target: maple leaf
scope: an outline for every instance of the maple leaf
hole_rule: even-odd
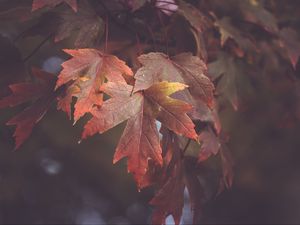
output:
[[[141,55],[138,59],[143,66],[139,69],[135,75],[136,82],[135,85],[135,90],[142,90],[147,88],[157,81],[162,81],[167,80],[167,81],[184,83],[189,86],[188,90],[173,94],[173,96],[194,106],[190,114],[192,119],[212,122],[219,131],[219,122],[215,111],[211,109],[214,104],[213,98],[214,86],[207,76],[206,77],[207,70],[206,66],[200,58],[188,53],[182,53],[170,58],[164,54],[160,53],[148,53],[150,54]]]
[[[296,31],[294,29],[290,28],[282,28],[279,33],[279,37],[281,38],[282,44],[282,45],[286,50],[288,54],[288,56],[295,70],[300,54],[300,46],[299,41],[300,43],[300,37]]]
[[[50,7],[54,7],[64,2],[70,6],[76,13],[77,11],[77,0],[33,0],[32,7],[32,11],[33,11],[37,10],[46,6]]]
[[[189,53],[183,53],[175,56],[170,59],[169,57],[162,53],[150,53],[139,56],[138,59],[143,66],[136,72],[135,77],[136,81],[134,91],[144,90],[148,88],[156,82],[163,81],[186,83],[189,87],[188,89],[189,93],[185,92],[186,96],[190,94],[197,100],[203,101],[205,103],[210,106],[213,104],[213,96],[214,86],[208,77],[205,75],[207,71],[206,65],[204,63],[201,59]]]
[[[192,33],[196,43],[197,47],[197,55],[202,57],[205,60],[207,60],[207,53],[205,48],[205,44],[203,34],[203,32],[212,26],[212,21],[207,17],[199,10],[192,5],[183,1],[179,1],[179,7],[177,11],[179,15],[180,15],[190,24],[191,28],[191,33]]]
[[[200,11],[192,5],[184,1],[179,1],[180,4],[179,5],[178,13],[186,19],[193,28],[199,32],[203,32],[204,31],[212,25],[212,22]]]
[[[239,5],[239,7],[242,13],[245,20],[254,24],[256,24],[260,26],[269,32],[276,33],[278,32],[277,20],[276,19],[270,12],[266,10],[260,2],[256,0],[247,0],[243,1],[238,1]]]
[[[182,101],[168,97],[170,95],[178,91],[183,90],[188,86],[181,83],[169,83],[165,81],[163,82],[157,83],[153,85],[145,91],[145,96],[149,99],[152,104],[157,107],[158,111],[157,117],[160,122],[169,129],[177,134],[193,139],[197,139],[197,135],[194,129],[195,126],[191,120],[186,113],[192,110],[192,106]]]
[[[137,92],[131,95],[133,87],[124,83],[118,83],[110,82],[102,85],[101,90],[111,96],[112,98],[104,102],[100,108],[92,110],[93,118],[85,125],[82,139],[97,133],[102,133],[127,120],[127,125],[116,149],[114,160],[115,163],[124,157],[128,157],[128,171],[133,173],[139,187],[144,187],[143,177],[147,171],[149,158],[159,165],[162,164],[161,150],[157,128],[155,122],[156,118],[161,121],[164,126],[178,134],[195,139],[197,135],[194,129],[193,123],[186,113],[191,110],[191,106],[188,104],[179,100],[174,99],[167,97],[175,92],[185,89],[186,85],[179,83],[172,83],[164,82],[156,83],[143,92]]]
[[[92,47],[98,44],[102,37],[104,33],[105,26],[103,21],[100,16],[97,15],[95,11],[90,5],[84,2],[80,5],[80,9],[77,14],[72,11],[52,11],[42,14],[39,18],[38,22],[31,27],[22,34],[22,37],[41,35],[44,36],[54,36],[54,42],[58,42],[68,38],[73,41],[75,48],[81,48]]]
[[[207,107],[206,105],[200,102],[193,101],[192,105],[194,106],[195,110],[190,113],[190,117],[194,120],[196,121],[199,120],[203,122],[206,122],[212,125],[217,133],[217,134],[220,133],[221,129],[221,123],[218,115],[218,111],[217,104],[212,108]]]
[[[184,191],[185,187],[184,176],[184,166],[183,161],[180,156],[180,151],[177,146],[177,145],[173,143],[169,143],[167,147],[169,151],[173,151],[173,157],[171,162],[166,168],[164,172],[169,174],[165,174],[165,178],[161,184],[159,190],[154,197],[150,202],[151,205],[155,206],[152,216],[152,224],[165,224],[166,217],[171,214],[173,218],[176,225],[179,225],[182,214],[182,210],[184,205]]]
[[[164,159],[165,162],[160,182],[159,183],[159,188],[153,199],[149,203],[155,207],[153,212],[152,219],[152,224],[165,224],[166,217],[170,215],[174,218],[175,224],[179,224],[181,219],[184,202],[184,191],[187,189],[189,196],[193,213],[193,223],[198,225],[203,203],[207,200],[204,194],[204,189],[203,184],[198,180],[201,175],[199,167],[194,157],[182,157],[182,151],[179,147],[178,142],[176,137],[170,138],[164,135],[162,141],[166,142],[164,151],[166,151]]]
[[[219,94],[223,94],[225,98],[227,98],[231,103],[234,109],[237,110],[239,105],[238,98],[237,82],[238,78],[239,77],[243,75],[238,65],[233,57],[229,55],[225,54],[221,53],[223,54],[220,54],[217,60],[213,62],[208,65],[209,69],[209,73],[211,76],[212,80],[216,80],[217,79],[222,75],[217,87],[217,90]]]
[[[193,215],[193,224],[199,224],[200,217],[202,213],[202,208],[204,204],[205,201],[207,201],[207,196],[205,196],[203,184],[199,180],[204,179],[202,174],[199,172],[200,168],[198,168],[198,164],[195,163],[193,157],[186,157],[184,161],[185,171],[184,176],[185,174],[185,184],[187,188],[189,195],[190,202]]]
[[[83,5],[86,7],[81,7],[81,9],[78,13],[74,13],[69,11],[61,13],[60,15],[61,21],[56,32],[55,39],[55,43],[69,37],[74,33],[76,36],[74,44],[76,48],[80,48],[89,47],[94,44],[98,40],[100,39],[104,32],[104,25],[103,20],[87,5]]]
[[[14,135],[16,144],[14,149],[18,149],[21,145],[30,135],[35,124],[39,122],[43,117],[60,92],[59,91],[55,92],[53,91],[55,86],[56,78],[54,75],[37,69],[32,69],[32,74],[37,78],[38,82],[36,83],[31,83],[27,82],[14,84],[9,86],[12,92],[12,94],[0,100],[0,108],[8,107],[12,107],[17,105],[31,101],[35,101],[30,106],[23,111],[12,118],[7,122],[7,125],[16,125],[16,129]]]
[[[233,25],[230,18],[228,17],[224,17],[221,19],[216,21],[215,24],[219,29],[219,31],[221,35],[221,46],[225,46],[224,45],[229,39],[233,39],[244,51],[248,50],[255,49],[255,47],[253,43],[246,37],[242,34],[240,30],[233,26]]]
[[[64,49],[65,52],[72,56],[72,58],[62,64],[63,69],[58,77],[56,88],[57,88],[64,84],[70,83],[66,91],[66,96],[60,100],[59,104],[61,109],[71,115],[71,105],[72,97],[76,97],[77,101],[75,105],[74,118],[75,122],[86,113],[91,111],[94,105],[100,106],[102,104],[103,98],[100,88],[106,79],[113,82],[126,82],[122,74],[132,76],[132,71],[123,61],[114,56],[105,54],[98,50],[92,49],[84,49],[72,50]]]
[[[199,162],[204,161],[209,158],[212,154],[215,155],[218,153],[221,146],[220,142],[215,134],[212,130],[212,129],[208,127],[208,128],[200,133],[199,137],[199,141],[202,142],[200,149],[200,154],[199,152],[198,160]]]

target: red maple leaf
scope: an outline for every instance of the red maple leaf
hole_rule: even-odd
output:
[[[136,92],[132,94],[133,87],[124,83],[108,83],[103,85],[100,89],[112,97],[112,98],[104,102],[100,108],[92,111],[93,117],[86,125],[82,137],[85,138],[96,133],[102,133],[108,130],[126,120],[128,120],[127,125],[117,147],[114,159],[114,163],[124,157],[128,157],[128,171],[133,173],[139,187],[144,186],[143,177],[147,171],[148,167],[148,159],[161,166],[162,162],[161,150],[158,132],[155,122],[156,118],[166,127],[176,133],[193,139],[197,138],[193,123],[186,113],[191,110],[191,105],[181,101],[168,97],[170,95],[178,91],[185,89],[186,85],[179,83],[160,82],[153,85],[143,92]]]
[[[14,84],[9,86],[12,92],[12,94],[0,100],[0,108],[11,107],[24,103],[33,101],[33,103],[23,111],[18,114],[12,118],[7,122],[7,125],[16,125],[16,129],[14,135],[16,144],[15,149],[18,149],[21,145],[30,135],[35,124],[39,122],[43,117],[60,92],[60,91],[53,92],[54,90],[56,79],[54,75],[37,69],[33,69],[32,73],[36,78],[38,82],[27,82]]]
[[[57,88],[64,84],[68,84],[65,97],[60,100],[59,106],[63,111],[67,112],[70,117],[71,113],[71,107],[72,97],[76,97],[77,101],[75,105],[74,118],[75,122],[86,113],[91,111],[94,105],[101,106],[103,99],[103,95],[100,88],[106,79],[113,82],[121,82],[126,83],[126,82],[122,75],[127,75],[132,76],[132,70],[122,61],[114,56],[105,54],[100,51],[93,49],[66,50],[63,51],[74,57],[62,64],[63,69],[59,75],[56,87]]]
[[[76,13],[77,11],[77,0],[33,0],[32,7],[32,11],[34,11],[38,9],[42,8],[46,6],[50,7],[54,7],[59,4],[64,2],[68,4]]]

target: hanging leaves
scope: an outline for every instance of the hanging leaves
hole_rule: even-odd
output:
[[[165,224],[165,220],[168,215],[172,215],[174,219],[176,225],[179,225],[182,213],[182,209],[184,204],[184,190],[185,186],[184,179],[184,166],[183,161],[180,156],[180,150],[173,140],[168,140],[166,147],[166,151],[170,154],[172,154],[172,158],[171,160],[164,170],[163,176],[165,175],[162,180],[158,191],[154,197],[149,203],[155,207],[152,218],[152,224]]]
[[[118,145],[114,158],[114,163],[124,157],[128,157],[128,171],[133,173],[139,187],[143,186],[143,177],[147,171],[148,167],[148,160],[153,160],[157,165],[162,165],[161,151],[158,132],[154,119],[160,120],[163,125],[178,134],[191,138],[196,139],[197,135],[194,129],[194,125],[186,113],[191,110],[191,106],[179,100],[173,99],[168,96],[178,91],[183,90],[186,86],[179,83],[160,82],[153,85],[143,93],[137,92],[131,95],[133,87],[123,83],[108,83],[102,86],[102,90],[113,98],[104,102],[100,108],[92,111],[93,117],[85,126],[83,134],[83,139],[96,133],[102,133],[123,122],[128,119],[127,125]]]
[[[203,204],[215,196],[219,190],[231,187],[233,182],[233,161],[224,141],[221,137],[223,131],[218,113],[228,106],[228,100],[236,111],[243,103],[242,93],[246,87],[239,82],[247,80],[250,72],[255,71],[255,77],[281,66],[283,73],[297,73],[299,57],[299,36],[296,20],[281,16],[275,3],[253,0],[220,2],[216,0],[209,1],[140,0],[83,1],[69,0],[33,0],[25,4],[16,16],[9,15],[10,9],[5,6],[0,14],[4,19],[26,18],[22,32],[1,32],[15,41],[19,45],[33,38],[39,42],[34,46],[28,46],[19,52],[29,53],[23,60],[25,64],[43,63],[45,49],[51,49],[51,55],[59,56],[58,46],[71,57],[62,64],[62,69],[57,76],[36,69],[32,72],[35,79],[31,82],[18,83],[10,86],[11,94],[0,100],[0,109],[24,104],[27,108],[6,123],[17,127],[14,134],[17,149],[29,137],[33,128],[43,117],[53,102],[57,102],[57,109],[64,111],[75,123],[87,114],[81,138],[85,139],[96,134],[101,134],[121,124],[126,123],[113,157],[113,164],[124,158],[127,160],[127,169],[133,176],[139,189],[152,185],[156,188],[155,196],[150,203],[154,207],[152,220],[154,224],[165,224],[166,217],[170,215],[174,218],[175,224],[180,224],[184,202],[184,195],[188,195],[192,210],[194,224],[200,224]],[[295,70],[283,64],[284,59],[289,59]],[[171,30],[176,30],[180,35],[171,36]],[[211,162],[216,162],[211,168],[205,167]],[[272,64],[266,62],[276,62],[276,68]],[[37,10],[46,7],[51,10]],[[41,60],[34,61],[41,56]]]

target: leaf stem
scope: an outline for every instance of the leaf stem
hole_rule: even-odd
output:
[[[169,55],[168,50],[169,52],[168,45],[168,36],[165,24],[164,25],[163,18],[162,19],[161,14],[158,12],[156,12],[156,14],[158,17],[158,18],[163,30],[165,44],[166,46],[165,45],[166,49],[166,54]]]
[[[191,138],[190,140],[189,138],[185,146],[182,151],[182,157],[184,157],[184,155],[189,146],[191,142]]]

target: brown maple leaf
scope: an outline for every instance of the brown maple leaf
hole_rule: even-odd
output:
[[[278,32],[277,20],[276,19],[269,11],[265,9],[260,1],[244,0],[246,1],[237,1],[238,5],[245,20],[249,22],[257,25],[262,27],[264,29],[269,32],[276,33]]]
[[[152,224],[165,224],[166,216],[172,215],[173,218],[176,225],[179,225],[181,219],[183,206],[184,206],[184,191],[185,187],[184,172],[184,165],[183,161],[181,157],[180,150],[174,142],[174,141],[169,140],[166,147],[166,151],[173,155],[170,163],[166,165],[163,173],[163,177],[162,181],[159,185],[159,189],[152,200],[149,203],[155,207],[152,216]]]
[[[203,167],[198,163],[194,157],[185,157],[184,162],[184,172],[185,184],[188,191],[191,207],[191,209],[193,213],[193,224],[199,224],[201,217],[203,206],[207,201],[211,198],[207,192],[207,189],[214,189],[214,185],[210,183],[209,184],[208,177],[209,177],[213,176],[207,168]]]
[[[219,139],[210,127],[206,128],[208,129],[202,131],[199,136],[199,140],[201,143],[200,152],[198,158],[198,160],[199,162],[204,161],[210,157],[211,155],[215,155],[218,153],[221,146]]]
[[[164,151],[166,151],[164,158],[164,165],[160,181],[158,184],[158,190],[154,197],[149,203],[154,206],[152,218],[152,224],[165,224],[166,217],[170,215],[174,218],[175,224],[179,224],[181,219],[184,202],[184,194],[185,188],[188,192],[192,210],[193,212],[193,224],[198,224],[201,214],[202,206],[207,199],[207,197],[204,193],[203,183],[199,179],[205,179],[204,173],[197,162],[194,157],[182,157],[182,150],[179,146],[177,137],[169,138],[164,135],[162,142],[166,142]]]
[[[114,163],[124,157],[128,157],[128,171],[133,173],[139,187],[144,187],[143,178],[148,168],[148,160],[151,160],[160,166],[162,163],[161,150],[158,132],[155,122],[156,119],[160,120],[164,126],[178,134],[194,139],[197,138],[193,123],[186,113],[191,110],[191,106],[184,102],[168,97],[172,93],[185,89],[186,85],[179,83],[160,82],[154,84],[143,93],[139,92],[132,94],[133,87],[124,83],[107,83],[102,86],[101,90],[111,96],[112,98],[104,102],[100,108],[92,111],[93,117],[85,126],[82,139],[97,133],[102,133],[108,130],[126,120],[128,120],[126,127],[117,147],[114,159]]]
[[[30,135],[35,124],[39,122],[43,117],[51,105],[56,99],[56,97],[60,94],[60,90],[54,92],[54,90],[56,79],[54,75],[37,69],[33,69],[32,73],[36,78],[38,82],[34,83],[28,82],[14,84],[9,86],[12,92],[12,94],[0,100],[0,108],[8,107],[12,107],[20,104],[33,101],[33,103],[23,111],[12,118],[7,122],[7,125],[16,125],[16,129],[14,135],[16,144],[14,149],[18,149],[21,145]]]
[[[76,35],[74,44],[76,48],[81,48],[90,47],[98,41],[96,40],[100,40],[104,32],[104,28],[105,26],[102,19],[96,14],[94,10],[91,9],[89,5],[83,4],[80,9],[79,13],[74,13],[70,11],[62,12],[59,16],[61,20],[58,27],[56,32],[54,41],[57,42],[69,37],[73,34]]]
[[[193,28],[199,32],[203,32],[204,31],[208,28],[212,26],[212,21],[200,11],[192,5],[184,1],[180,0],[179,3],[180,3],[179,6],[178,13],[186,19]]]
[[[194,56],[190,53],[182,53],[170,58],[164,54],[160,53],[148,53],[150,54],[141,55],[138,59],[143,66],[136,72],[135,77],[136,81],[135,86],[135,91],[146,89],[154,83],[158,81],[162,81],[167,80],[167,81],[184,83],[188,85],[188,89],[174,94],[173,97],[187,102],[194,106],[190,114],[190,115],[193,120],[199,120],[213,123],[218,131],[219,129],[219,124],[214,107],[214,85],[206,75],[207,71],[206,65],[204,63],[199,57]]]
[[[190,95],[197,100],[203,101],[206,104],[210,106],[213,104],[213,96],[214,86],[208,77],[206,76],[207,68],[203,61],[199,58],[189,53],[183,53],[175,56],[170,59],[168,56],[162,53],[148,53],[150,54],[141,55],[138,59],[143,66],[139,69],[135,75],[136,82],[134,90],[135,91],[143,90],[148,88],[156,82],[163,81],[186,83],[189,87],[188,92],[184,92],[186,96],[185,95],[185,100],[191,98]]]
[[[33,0],[32,7],[32,11],[34,11],[47,6],[50,7],[54,7],[58,5],[59,4],[63,3],[63,2],[67,4],[76,12],[77,12],[77,0]]]
[[[230,102],[234,109],[237,110],[239,105],[238,95],[237,84],[239,78],[243,75],[239,66],[233,57],[227,54],[223,54],[221,53],[216,61],[213,62],[209,64],[209,73],[211,76],[212,80],[215,80],[221,77],[219,83],[218,81],[217,90],[218,94],[223,94],[225,98],[227,98]]]
[[[227,41],[231,39],[234,40],[243,51],[256,50],[256,46],[238,29],[233,25],[230,17],[223,17],[222,19],[218,20],[216,20],[215,24],[219,29],[219,30],[221,37],[221,46],[225,46],[224,45]]]
[[[92,49],[86,49],[70,50],[64,49],[65,52],[72,56],[72,58],[62,64],[63,69],[59,75],[56,87],[57,88],[64,84],[68,84],[65,97],[60,100],[59,104],[61,109],[71,115],[71,105],[72,97],[76,97],[77,101],[75,105],[74,118],[75,122],[86,113],[91,111],[94,105],[100,106],[103,100],[103,96],[100,88],[106,79],[113,82],[126,82],[123,76],[124,75],[132,76],[132,71],[125,63],[116,57],[111,55],[107,55],[98,50]]]
[[[204,36],[203,37],[204,31],[205,31],[213,25],[212,21],[204,14],[198,9],[191,4],[188,3],[184,1],[179,1],[179,9],[178,7],[177,13],[185,19],[190,25],[190,30],[194,38],[197,48],[197,55],[206,61],[207,59],[207,52],[205,47]]]

